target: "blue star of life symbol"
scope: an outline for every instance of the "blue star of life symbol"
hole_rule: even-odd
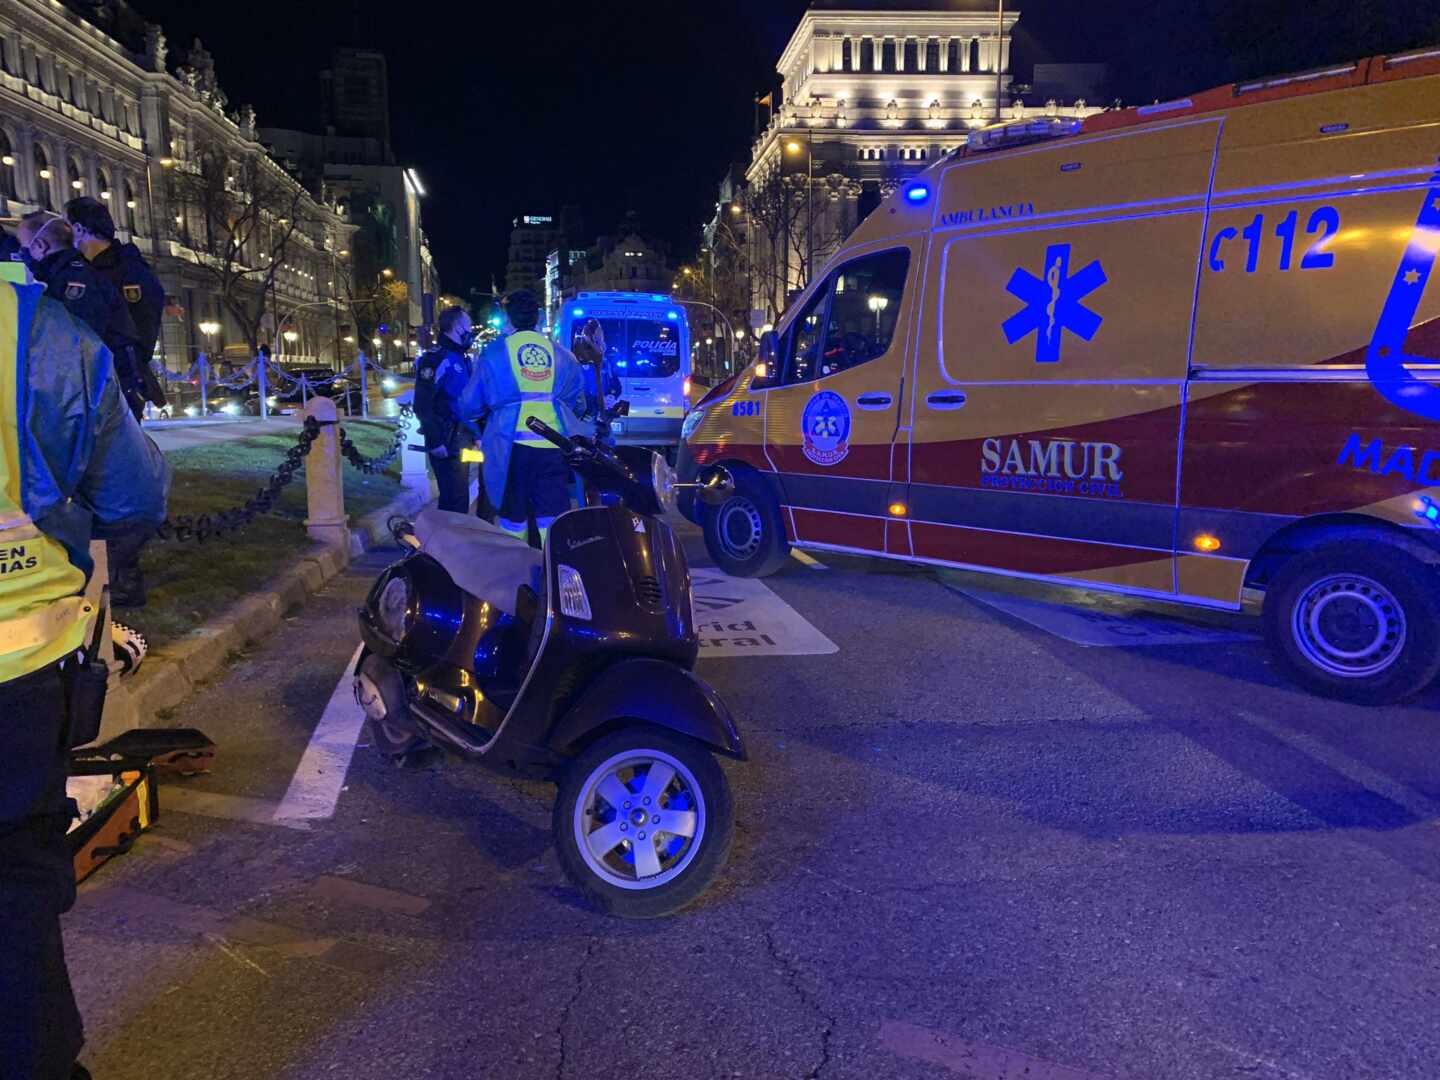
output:
[[[1073,275],[1069,273],[1071,244],[1050,245],[1046,250],[1044,278],[1039,278],[1022,267],[1014,270],[1006,289],[1027,306],[1001,324],[1008,343],[1012,346],[1031,333],[1036,333],[1035,362],[1040,363],[1059,362],[1063,332],[1067,330],[1086,341],[1092,341],[1104,318],[1079,302],[1108,281],[1100,261],[1094,260]]]

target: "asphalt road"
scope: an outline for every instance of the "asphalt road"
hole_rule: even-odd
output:
[[[1318,700],[1282,683],[1256,641],[1141,648],[1083,648],[957,593],[927,571],[827,557],[823,572],[796,562],[767,584],[837,647],[832,655],[706,659],[701,664],[742,723],[752,760],[726,766],[738,803],[738,838],[724,880],[695,908],[661,923],[625,923],[589,912],[562,877],[549,838],[550,789],[452,762],[427,770],[399,770],[358,748],[332,816],[298,829],[271,824],[356,641],[351,615],[383,558],[371,556],[169,721],[204,728],[221,746],[214,775],[164,787],[160,826],[86,884],[65,933],[90,1040],[85,1059],[100,1080],[193,1078],[970,1077],[998,1080],[1435,1077],[1440,1056],[1440,695],[1406,708],[1366,710]]]

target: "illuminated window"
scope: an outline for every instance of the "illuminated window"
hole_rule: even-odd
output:
[[[0,196],[8,198],[17,198],[18,194],[15,186],[15,159],[13,153],[13,146],[8,135],[4,130],[0,128]]]

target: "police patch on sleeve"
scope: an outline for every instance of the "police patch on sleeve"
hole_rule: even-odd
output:
[[[851,418],[848,403],[838,394],[829,390],[814,394],[802,412],[802,452],[810,461],[823,466],[836,465],[848,455]]]
[[[142,289],[140,285],[136,284],[125,284],[123,287],[123,293],[124,297],[128,303],[133,304],[139,303],[142,298]]]
[[[67,282],[64,295],[65,299],[73,301],[81,299],[85,293],[86,285],[81,282]]]
[[[427,381],[433,381],[435,374],[435,368],[427,365],[420,368],[419,373],[419,379]]]

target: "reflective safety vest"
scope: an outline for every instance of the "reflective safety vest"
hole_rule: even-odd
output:
[[[81,593],[86,584],[84,574],[72,564],[64,547],[41,532],[21,506],[20,401],[25,394],[25,372],[20,343],[28,342],[30,319],[41,288],[0,283],[0,684],[44,668],[83,647],[95,608]],[[32,294],[22,303],[20,288]]]
[[[551,448],[552,443],[526,427],[527,418],[536,417],[555,430],[563,431],[554,402],[555,364],[555,350],[550,340],[537,331],[518,331],[505,338],[507,353],[518,390],[521,404],[516,423],[515,442]]]

